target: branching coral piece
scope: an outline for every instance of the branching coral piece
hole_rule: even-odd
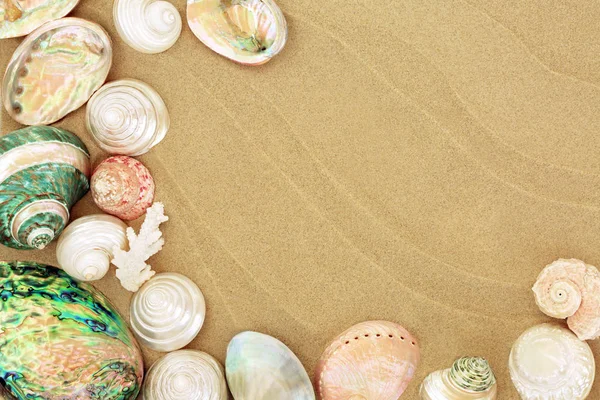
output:
[[[164,214],[164,204],[156,202],[148,210],[143,224],[137,236],[131,227],[127,229],[127,235],[129,242],[129,250],[125,251],[117,247],[113,248],[114,256],[112,262],[117,268],[116,275],[124,288],[135,293],[140,288],[143,283],[152,277],[155,273],[145,261],[160,251],[165,243],[158,225],[169,220]]]

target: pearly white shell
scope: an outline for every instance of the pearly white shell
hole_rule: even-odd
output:
[[[127,44],[139,52],[153,54],[165,51],[174,45],[181,33],[182,27],[182,19],[176,8],[170,2],[158,0],[115,0],[113,10],[115,25],[120,36]]]
[[[569,330],[561,326],[553,324],[541,324],[532,327],[525,331],[513,345],[509,358],[509,370],[512,381],[523,400],[583,400],[588,396],[594,380],[595,370],[595,364],[592,352],[588,344],[580,340]]]
[[[291,350],[280,341],[268,335],[255,332],[248,331],[239,334],[232,339],[228,345],[226,361],[226,375],[230,390],[235,400],[273,400],[277,399],[314,400],[315,396],[312,384],[301,362]]]
[[[136,156],[144,154],[163,140],[169,128],[170,120],[168,112],[164,102],[158,93],[146,83],[132,79],[125,79],[107,83],[91,97],[86,109],[86,125],[88,130],[97,143],[102,149],[110,154]]]
[[[497,386],[496,379],[487,361],[480,357],[463,357],[456,360],[450,368],[443,370],[436,371],[427,376],[421,385],[419,394],[421,400],[495,400],[497,395]]]
[[[223,369],[220,363],[211,356],[203,352],[191,350],[180,350],[168,354],[156,361],[147,373],[142,390],[144,400],[226,400],[228,392]]]
[[[71,223],[63,232],[58,241],[56,254],[59,266],[72,277],[81,281],[91,281],[101,279],[108,271],[113,254],[113,247],[125,248],[127,244],[126,231],[127,227],[122,221],[115,217],[102,214],[98,214],[80,218]]]
[[[134,295],[130,308],[130,320],[132,330],[140,343],[156,351],[167,352],[179,349],[190,343],[198,334],[204,322],[206,310],[205,301],[202,293],[196,284],[188,278],[178,273],[162,273],[156,275],[143,285],[139,291]]]

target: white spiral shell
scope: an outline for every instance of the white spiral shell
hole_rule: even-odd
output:
[[[122,221],[115,217],[102,214],[98,214],[79,218],[69,225],[63,232],[59,239],[56,252],[58,263],[63,270],[76,279],[83,281],[91,281],[101,279],[108,271],[113,254],[113,247],[125,248],[127,244],[126,231],[127,227]]]
[[[158,0],[114,0],[113,16],[118,33],[127,44],[139,52],[151,54],[163,52],[173,46],[180,36],[182,28],[182,19],[176,8],[170,2]]]
[[[204,322],[206,310],[204,296],[196,284],[188,278],[178,273],[162,273],[156,275],[142,286],[140,290],[133,297],[130,309],[130,320],[132,329],[140,343],[156,351],[167,352],[179,349],[187,345],[197,336]]]
[[[123,79],[106,84],[92,96],[87,106],[86,113],[86,127],[101,148],[110,154],[120,155],[137,156],[144,154],[163,140],[169,128],[170,120],[164,101],[156,91],[146,83],[132,79]]]
[[[227,388],[223,368],[218,361],[206,353],[193,350],[180,350],[168,354],[156,361],[147,373],[142,390],[144,400],[227,400]]]

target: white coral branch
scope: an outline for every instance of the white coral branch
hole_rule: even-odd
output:
[[[140,288],[143,283],[152,277],[155,273],[145,261],[160,251],[165,243],[158,225],[169,220],[164,214],[164,204],[157,202],[152,205],[148,210],[143,224],[137,236],[131,227],[127,229],[127,235],[129,242],[129,250],[125,251],[117,247],[113,249],[114,257],[112,262],[117,268],[116,275],[124,288],[135,293]]]

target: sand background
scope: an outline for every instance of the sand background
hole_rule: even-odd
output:
[[[289,21],[289,41],[283,52],[264,67],[241,67],[214,53],[197,40],[186,25],[176,46],[161,55],[143,55],[126,46],[115,32],[111,0],[82,0],[71,15],[96,21],[109,31],[114,41],[114,65],[108,79],[137,78],[149,83],[164,97],[173,122],[164,142],[139,159],[151,169],[157,184],[157,200],[164,202],[171,220],[164,226],[165,249],[151,260],[156,272],[176,271],[191,277],[205,293],[208,311],[205,327],[189,347],[206,351],[223,361],[228,340],[242,330],[257,330],[276,336],[296,352],[311,375],[317,360],[329,340],[356,322],[375,318],[399,322],[419,339],[422,359],[418,372],[403,398],[416,400],[419,382],[431,371],[447,367],[460,355],[480,355],[490,360],[499,381],[500,399],[518,398],[508,376],[507,361],[512,342],[528,327],[548,319],[536,307],[530,288],[541,268],[558,257],[575,257],[600,266],[600,156],[600,23],[600,4],[595,0],[422,0],[386,1],[377,0],[277,1]],[[91,149],[94,166],[106,157],[85,130],[84,107],[54,125],[78,134]],[[96,285],[128,316],[130,293],[121,288],[113,270]],[[53,246],[42,252],[20,252],[1,247],[0,258],[56,263]],[[20,39],[0,41],[0,66],[3,70]],[[89,194],[73,209],[73,218],[98,212]],[[1,135],[20,128],[3,110]],[[144,350],[147,366],[160,355]],[[185,19],[185,1],[174,2]],[[590,342],[595,353],[600,355],[600,342]],[[599,384],[589,398],[600,398]]]

